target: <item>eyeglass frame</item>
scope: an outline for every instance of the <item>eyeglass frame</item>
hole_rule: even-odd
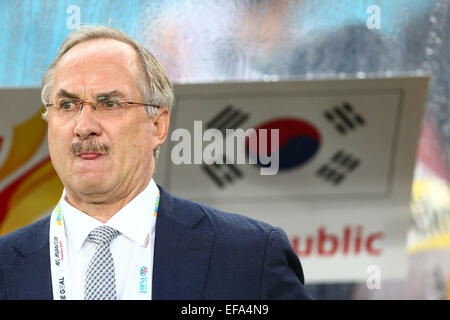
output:
[[[121,101],[113,99],[108,99],[115,102],[116,102],[120,104],[134,105],[149,106],[159,108],[157,109],[164,107],[159,105],[153,104],[140,103],[131,101]],[[96,109],[96,105],[98,102],[97,103],[86,100],[82,100],[72,99],[69,101],[76,101],[79,106],[80,104],[80,108],[77,113],[80,114],[84,106],[84,104],[89,104],[93,106],[95,111]],[[58,103],[50,103],[48,104],[43,104],[43,107],[47,108],[55,106],[58,107]]]

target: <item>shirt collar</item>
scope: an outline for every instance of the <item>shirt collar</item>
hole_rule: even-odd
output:
[[[159,191],[157,185],[152,178],[147,187],[137,196],[121,209],[105,224],[117,230],[122,234],[134,241],[143,246],[147,244],[149,235],[155,226],[156,220],[155,210],[154,210],[156,202],[159,197]]]
[[[152,178],[146,188],[115,214],[104,224],[116,229],[123,235],[142,246],[146,246],[148,242],[148,238],[156,223],[155,205],[159,196],[159,191],[157,186]],[[63,213],[67,238],[70,241],[78,253],[91,231],[103,223],[82,212],[74,207],[66,201],[65,190],[63,190],[61,202],[61,208]]]

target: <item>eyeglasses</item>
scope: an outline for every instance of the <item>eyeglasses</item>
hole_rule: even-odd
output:
[[[150,106],[158,108],[162,106],[151,104],[140,103],[128,101],[120,101],[113,99],[100,98],[95,102],[83,101],[74,99],[66,100],[63,99],[55,104],[47,104],[43,106],[50,108],[54,108],[57,116],[66,119],[71,119],[76,117],[82,110],[85,104],[92,105],[93,109],[100,117],[105,118],[110,118],[119,116],[124,113],[126,109],[130,108],[132,106]]]

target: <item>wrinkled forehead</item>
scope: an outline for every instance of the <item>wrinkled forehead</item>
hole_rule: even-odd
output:
[[[115,90],[122,92],[126,95],[135,94],[135,90],[139,89],[140,74],[137,54],[133,47],[120,41],[109,39],[97,39],[86,41],[78,44],[66,52],[56,66],[53,93],[58,92],[62,89],[80,94],[90,95],[100,92],[107,92]]]

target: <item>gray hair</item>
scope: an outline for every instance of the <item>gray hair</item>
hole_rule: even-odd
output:
[[[89,40],[98,39],[111,39],[123,42],[134,48],[138,57],[142,79],[140,79],[141,87],[144,103],[157,105],[165,107],[170,111],[173,107],[174,101],[173,87],[166,74],[166,72],[150,51],[135,41],[123,31],[107,26],[95,26],[87,25],[79,28],[68,35],[45,74],[42,81],[41,99],[44,106],[49,103],[50,94],[54,83],[54,77],[56,66],[64,54],[76,45]],[[148,106],[147,111],[150,116],[156,115],[158,109],[154,107]],[[47,121],[47,107],[42,116]],[[157,155],[157,150],[155,150],[155,158]]]

